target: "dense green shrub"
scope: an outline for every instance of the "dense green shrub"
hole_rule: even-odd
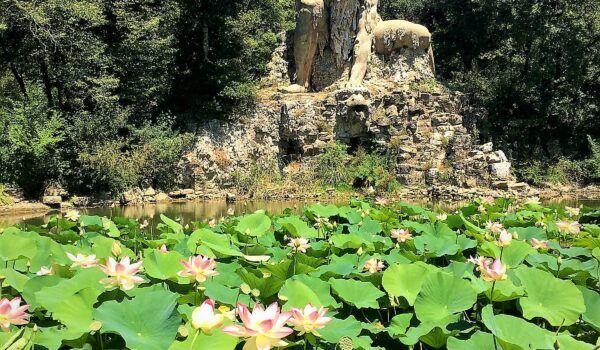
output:
[[[369,153],[364,149],[360,148],[352,159],[350,174],[353,185],[361,187],[372,187],[379,191],[388,192],[395,192],[400,186],[396,179],[396,175],[395,171],[396,167],[394,158],[387,154]]]
[[[327,185],[335,185],[349,181],[350,171],[349,173],[348,164],[350,157],[348,154],[348,146],[339,142],[335,142],[327,145],[323,154],[319,156],[315,164],[315,168],[314,172],[317,179],[321,182]]]

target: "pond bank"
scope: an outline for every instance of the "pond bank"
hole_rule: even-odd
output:
[[[464,188],[446,185],[430,186],[407,186],[402,188],[394,195],[388,195],[367,190],[363,191],[338,191],[332,188],[316,193],[291,193],[287,191],[273,191],[265,198],[252,198],[225,191],[206,193],[189,189],[182,189],[166,193],[158,192],[153,189],[134,189],[122,194],[117,198],[99,198],[61,195],[57,192],[52,196],[44,196],[38,201],[24,200],[18,196],[13,197],[14,204],[0,206],[0,216],[30,216],[41,215],[53,211],[65,211],[71,209],[119,207],[132,207],[149,204],[155,204],[160,207],[196,202],[253,203],[284,202],[326,202],[333,203],[346,201],[351,197],[366,198],[374,198],[378,197],[393,201],[436,202],[447,202],[464,201],[483,196],[504,197],[522,199],[537,197],[544,201],[556,201],[600,200],[600,187],[595,185],[582,187],[581,186],[553,185],[549,184],[543,188],[533,188],[521,183],[513,184],[507,189],[494,189],[477,187],[471,188]]]

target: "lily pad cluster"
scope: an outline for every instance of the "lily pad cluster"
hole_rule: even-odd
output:
[[[591,350],[600,346],[600,210],[546,206],[534,201],[519,204],[507,199],[481,198],[452,211],[445,212],[407,203],[371,203],[355,200],[344,206],[313,204],[296,213],[290,210],[276,216],[262,211],[238,216],[232,214],[218,221],[184,223],[162,216],[160,224],[151,225],[127,218],[111,218],[80,215],[76,212],[54,217],[45,226],[20,225],[2,230],[0,241],[0,349],[142,349],[146,350],[219,349],[384,349],[521,350],[536,349]]]

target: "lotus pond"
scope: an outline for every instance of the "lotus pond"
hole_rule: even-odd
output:
[[[181,223],[162,215],[157,226],[127,218],[81,215],[73,210],[64,216],[55,216],[42,226],[22,224],[0,231],[0,349],[141,349],[145,350],[216,349],[432,349],[471,350],[556,349],[573,350],[598,348],[600,325],[600,211],[585,208],[547,207],[534,201],[518,204],[506,199],[483,198],[446,213],[411,204],[353,201],[348,205],[309,205],[299,212],[286,211],[275,216],[262,211],[239,216],[231,212],[220,221]]]

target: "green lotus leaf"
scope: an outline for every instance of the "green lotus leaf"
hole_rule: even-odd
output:
[[[3,269],[0,269],[0,274],[4,279],[3,286],[9,286],[20,292],[24,290],[26,284],[30,279],[29,277],[11,268],[7,268]]]
[[[482,309],[482,320],[485,325],[497,338],[498,342],[502,349],[513,350],[546,349],[553,349],[554,345],[553,334],[550,332],[520,318],[508,315],[494,315],[491,306],[488,305]]]
[[[103,217],[102,220],[102,226],[103,228],[106,232],[108,236],[115,238],[119,237],[121,234],[115,223],[111,220],[107,218]]]
[[[262,211],[258,211],[254,213],[243,217],[242,217],[236,226],[236,230],[240,233],[245,234],[250,236],[254,236],[258,237],[262,236],[270,229],[271,225],[271,219]]]
[[[243,256],[243,255],[236,246],[232,245],[228,235],[218,234],[208,229],[201,229],[193,232],[190,236],[187,242],[187,247],[190,252],[195,252],[200,253],[197,249],[197,247],[203,248],[207,247],[218,257]]]
[[[331,295],[330,284],[318,278],[306,275],[297,275],[286,281],[280,290],[278,295],[279,299],[285,301],[283,308],[284,310],[288,310],[293,307],[302,308],[309,303],[316,307],[333,307],[337,306],[337,302]]]
[[[529,255],[537,254],[537,251],[527,242],[517,240],[513,240],[510,246],[504,248],[502,254],[502,262],[512,268],[519,266]],[[493,242],[484,242],[480,248],[480,255],[482,255],[493,258],[500,257],[501,253],[501,249]]]
[[[400,314],[393,317],[389,325],[386,329],[388,333],[392,336],[398,336],[405,335],[407,330],[410,326],[411,321],[414,316],[412,313],[407,313],[403,314]]]
[[[447,345],[448,350],[496,350],[496,347],[494,345],[493,335],[491,334],[478,331],[472,335],[469,339],[463,340],[458,339],[453,337],[449,338]]]
[[[519,299],[519,303],[523,311],[524,318],[532,320],[535,317],[541,317],[545,319],[553,326],[570,325],[576,322],[579,318],[586,310],[582,293],[576,287],[571,281],[559,280],[551,274],[547,272],[533,268],[522,267],[516,270],[516,274],[525,288],[527,296]]]
[[[380,308],[377,300],[386,294],[368,282],[363,282],[355,280],[333,279],[328,280],[334,292],[345,302],[358,308]]]
[[[46,328],[39,328],[37,333],[35,335],[35,344],[43,347],[49,350],[58,350],[63,345],[63,341],[75,340],[81,337],[81,332],[71,330],[67,328],[53,327]]]
[[[447,338],[453,334],[453,332],[447,330],[447,326],[458,321],[458,317],[455,315],[451,315],[442,319],[434,321],[422,322],[417,326],[409,328],[406,332],[406,334],[399,337],[400,342],[406,345],[412,346],[421,341],[425,342],[427,339],[427,344],[433,347],[440,347],[445,345]]]
[[[163,223],[156,226],[162,231],[166,233],[174,233],[176,234],[183,233],[183,226],[179,223],[161,214],[160,218],[162,222]]]
[[[129,348],[133,350],[163,350],[169,348],[175,339],[182,318],[175,310],[177,295],[165,290],[160,291],[153,291],[139,295],[130,300],[123,300],[122,302],[112,301],[105,302],[94,311],[94,318],[102,322],[102,333],[116,333],[122,336]]]
[[[99,230],[103,228],[103,222],[102,217],[96,216],[81,215],[79,219],[79,224],[83,227],[85,227],[94,230]]]
[[[582,294],[584,299],[586,310],[582,317],[584,321],[588,322],[590,324],[598,331],[600,331],[600,294],[596,292],[586,288],[582,286],[576,286]]]
[[[393,297],[403,297],[408,301],[409,305],[413,306],[420,291],[428,273],[428,269],[420,263],[414,264],[396,264],[389,267],[383,274],[382,284],[385,290]]]
[[[151,277],[161,280],[177,279],[177,273],[183,269],[180,262],[185,259],[179,252],[174,251],[170,251],[163,253],[156,249],[146,249],[144,252],[143,266],[146,274]]]
[[[324,328],[319,331],[324,341],[333,344],[339,343],[342,338],[345,337],[352,339],[356,339],[359,335],[364,327],[354,316],[350,316],[344,320],[335,318]]]
[[[414,242],[415,246],[420,254],[425,254],[432,257],[439,257],[447,255],[454,255],[458,253],[461,248],[460,245],[456,244],[454,240],[449,240],[430,235],[423,235],[415,237]]]
[[[261,272],[256,270],[252,270],[244,268],[239,268],[237,272],[241,279],[253,289],[256,289],[260,291],[260,298],[268,298],[278,293],[284,282],[278,278],[272,276],[267,278],[265,278]]]
[[[5,261],[11,261],[23,258],[32,259],[37,255],[37,248],[36,239],[38,235],[32,233],[19,231],[21,230],[10,228],[12,229],[6,229],[0,236],[0,258]]]
[[[547,240],[547,235],[545,230],[539,227],[533,226],[527,227],[511,227],[509,232],[515,232],[518,234],[518,238],[521,240],[529,241],[534,238],[541,240]]]
[[[331,236],[330,240],[333,246],[340,249],[357,249],[362,247],[365,251],[373,250],[373,243],[360,236],[357,234],[335,234]]]
[[[559,350],[593,350],[598,349],[594,345],[579,341],[566,334],[560,334],[557,338],[557,342],[559,346]]]
[[[318,234],[318,231],[312,227],[311,227],[298,216],[291,216],[287,217],[279,218],[277,222],[284,230],[294,237],[312,238],[316,238]]]
[[[339,211],[338,207],[334,205],[326,205],[326,206],[317,203],[312,205],[305,208],[305,213],[311,215],[308,215],[311,219],[315,217],[329,218],[338,215]]]
[[[438,271],[428,273],[417,298],[414,305],[416,316],[422,322],[438,321],[458,312],[466,310],[473,306],[477,298],[477,294],[468,281],[445,272]]]
[[[54,285],[42,288],[37,292],[34,293],[36,302],[52,313],[52,317],[67,326],[70,331],[77,331],[84,333],[90,331],[90,325],[93,321],[92,316],[93,306],[96,302],[98,297],[104,290],[103,286],[98,282],[101,278],[105,277],[104,273],[97,268],[92,268],[79,271],[70,279],[64,279]]]

